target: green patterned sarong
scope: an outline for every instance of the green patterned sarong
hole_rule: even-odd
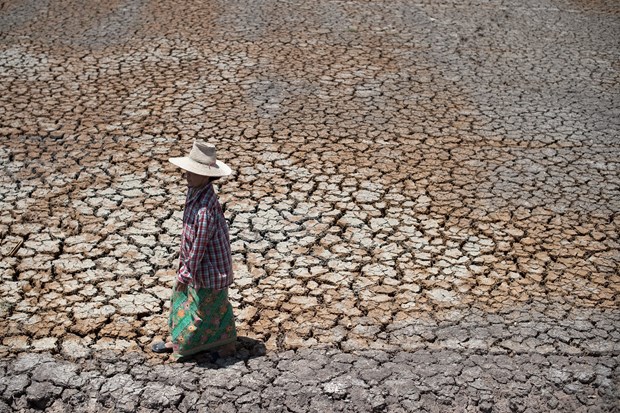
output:
[[[178,291],[174,285],[171,300],[171,310],[168,323],[170,328],[173,346],[173,357],[178,358],[219,347],[236,341],[236,331],[232,308],[228,300],[228,289],[216,290],[205,288],[195,289],[188,285],[185,291]]]

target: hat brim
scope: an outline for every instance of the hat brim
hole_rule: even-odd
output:
[[[219,177],[227,176],[232,174],[231,168],[223,162],[216,160],[216,166],[213,167],[199,163],[187,157],[179,157],[177,158],[170,158],[169,162],[185,170],[202,176]]]

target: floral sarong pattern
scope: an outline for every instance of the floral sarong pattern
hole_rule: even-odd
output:
[[[213,349],[234,342],[236,338],[236,331],[232,307],[228,299],[228,289],[216,290],[205,288],[195,289],[189,286],[180,291],[174,286],[171,301],[171,310],[168,322],[171,333],[173,345],[173,357],[178,358],[195,354],[199,352]]]

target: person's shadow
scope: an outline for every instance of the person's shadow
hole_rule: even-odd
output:
[[[236,351],[235,355],[228,357],[220,357],[216,351],[207,351],[203,352],[177,360],[178,363],[190,363],[203,368],[217,369],[258,357],[266,355],[266,348],[263,342],[248,337],[238,336],[236,343]]]

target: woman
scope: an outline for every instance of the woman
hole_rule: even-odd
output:
[[[215,147],[202,141],[195,141],[189,156],[169,159],[170,162],[184,170],[188,185],[188,189],[184,211],[181,239],[179,268],[171,299],[171,310],[168,323],[170,328],[171,336],[169,341],[154,344],[151,349],[157,353],[172,353],[176,359],[208,350],[218,351],[221,356],[229,356],[235,353],[236,332],[232,308],[228,300],[228,288],[233,280],[232,261],[228,228],[221,206],[213,187],[212,182],[220,177],[230,175],[232,171],[227,165],[216,159]]]

